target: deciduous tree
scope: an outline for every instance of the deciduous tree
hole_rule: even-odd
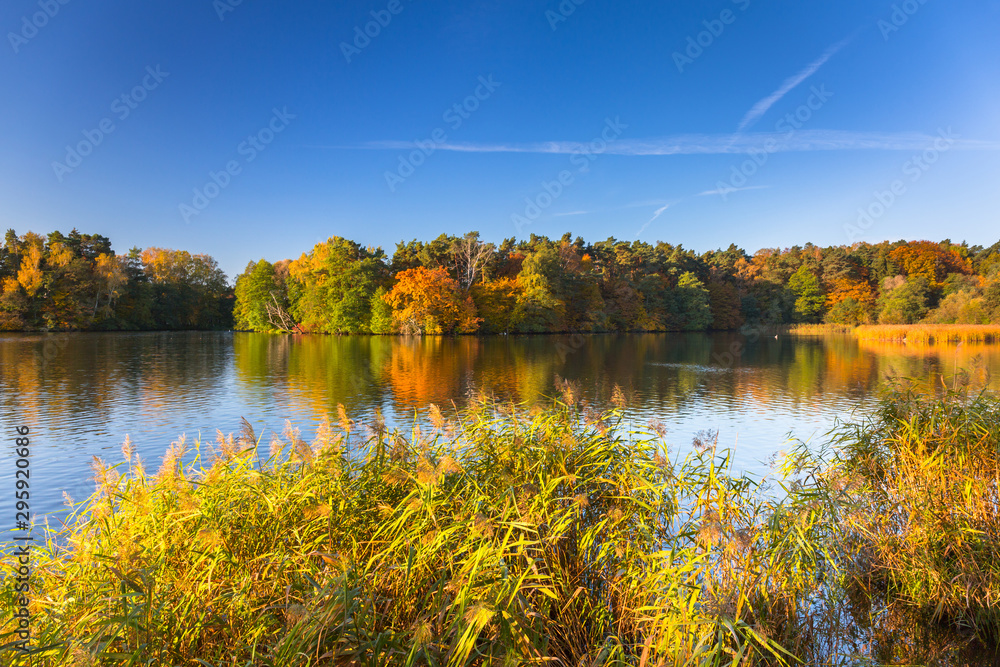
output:
[[[401,272],[396,278],[396,284],[384,299],[392,306],[394,323],[398,331],[408,334],[435,334],[472,333],[477,330],[480,320],[476,315],[475,306],[470,296],[461,289],[457,281],[443,268],[433,269],[419,267]]]

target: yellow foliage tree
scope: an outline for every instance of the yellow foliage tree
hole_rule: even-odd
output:
[[[120,295],[119,290],[128,282],[123,260],[116,256],[103,253],[97,257],[94,268],[95,275],[99,278],[98,290],[95,302],[94,311],[95,316],[99,308],[103,308],[106,318],[113,315],[114,304]],[[104,299],[104,306],[99,305]]]
[[[486,282],[475,285],[472,290],[472,295],[478,311],[483,320],[483,330],[488,333],[508,333],[516,330],[523,316],[523,311],[520,307],[520,301],[523,295],[523,290],[518,279],[514,278],[502,278],[498,280]]]
[[[27,249],[23,257],[22,262],[18,276],[18,282],[25,291],[29,297],[34,297],[42,286],[43,282],[43,273],[41,265],[42,259],[42,248],[38,245],[32,244]]]

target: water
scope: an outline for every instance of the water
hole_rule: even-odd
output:
[[[720,447],[735,447],[737,467],[762,475],[768,471],[767,460],[787,446],[789,437],[819,439],[837,420],[870,403],[888,373],[925,379],[981,364],[1000,378],[1000,346],[911,348],[904,345],[864,346],[848,336],[805,338],[774,336],[753,340],[734,334],[675,334],[469,338],[315,337],[230,333],[144,333],[132,334],[0,335],[0,461],[0,526],[14,520],[14,438],[17,425],[31,428],[31,511],[39,518],[63,507],[63,492],[80,501],[92,492],[90,462],[95,455],[113,464],[122,460],[121,444],[128,433],[149,469],[156,469],[167,446],[181,435],[214,441],[216,429],[237,433],[244,415],[268,443],[289,419],[308,439],[323,414],[335,416],[338,403],[344,404],[352,417],[364,419],[379,407],[390,423],[407,424],[430,403],[461,406],[472,391],[486,391],[503,398],[533,404],[553,395],[556,376],[577,382],[582,399],[605,406],[616,383],[626,392],[634,422],[662,421],[674,451],[687,451],[696,432],[718,428]]]

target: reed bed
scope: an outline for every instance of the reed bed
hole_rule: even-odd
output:
[[[803,336],[820,336],[832,334],[849,334],[855,328],[849,325],[835,324],[798,324],[788,327],[787,331],[789,334]]]
[[[872,619],[926,613],[935,625],[969,627],[983,636],[997,628],[998,554],[996,475],[1000,409],[994,398],[949,398],[938,405],[903,393],[887,399],[879,413],[839,430],[829,452],[798,448],[779,465],[777,486],[735,472],[713,433],[700,434],[684,453],[667,448],[660,423],[630,430],[620,408],[600,414],[579,403],[567,386],[560,401],[541,411],[483,401],[448,416],[432,405],[421,428],[390,432],[376,419],[366,433],[341,410],[335,427],[324,421],[311,444],[290,427],[272,443],[266,460],[252,428],[195,448],[194,464],[183,443],[175,443],[154,475],[126,448],[118,466],[95,462],[98,490],[36,556],[33,653],[17,664],[44,667],[69,665],[276,666],[371,665],[701,665],[856,664],[858,648],[873,641]],[[2,604],[13,604],[9,577],[0,588]],[[0,653],[10,650],[11,634],[0,632]]]
[[[994,395],[952,389],[942,400],[903,387],[889,396],[874,415],[841,429],[834,441],[838,453],[833,464],[824,471],[824,480],[836,506],[843,533],[837,538],[849,555],[851,581],[878,597],[930,612],[933,619],[972,629],[983,637],[1000,638],[1000,404]]]
[[[866,325],[854,328],[854,335],[862,341],[895,342],[905,343],[909,345],[922,345],[956,343],[977,344],[1000,343],[1000,325]]]

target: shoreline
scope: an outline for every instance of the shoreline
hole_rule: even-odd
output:
[[[41,336],[68,336],[82,334],[215,334],[222,333],[301,337],[430,339],[463,338],[489,339],[576,336],[665,335],[697,335],[732,334],[750,337],[768,334],[802,336],[849,335],[860,340],[922,344],[948,344],[959,343],[1000,344],[1000,325],[921,324],[905,325],[862,325],[855,327],[836,324],[769,324],[756,327],[751,326],[738,329],[713,329],[702,331],[665,330],[599,331],[561,331],[484,334],[478,333],[422,334],[400,334],[300,332],[261,331],[230,329],[87,330],[36,330],[0,331],[0,335]]]

